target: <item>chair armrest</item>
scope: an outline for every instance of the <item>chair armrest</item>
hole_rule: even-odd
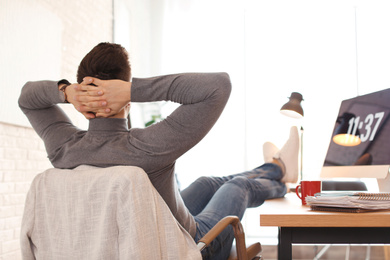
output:
[[[247,259],[256,260],[262,259],[260,255],[259,257],[259,254],[262,250],[261,244],[258,242],[247,247],[246,252],[247,250]],[[229,256],[228,260],[237,260],[237,253],[235,249],[233,247]]]
[[[262,248],[260,243],[255,243],[248,247],[246,251],[247,251],[248,259],[255,259],[255,258],[259,253],[260,252],[262,251]],[[260,257],[257,258],[261,259]]]
[[[245,234],[241,222],[237,216],[227,216],[222,219],[204,236],[198,241],[198,247],[201,251],[210,244],[228,225],[232,225],[236,242],[236,247],[238,259],[248,259],[247,254],[245,242]]]

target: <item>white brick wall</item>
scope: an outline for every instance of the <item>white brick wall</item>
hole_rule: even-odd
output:
[[[33,129],[0,122],[0,260],[21,260],[19,240],[20,227],[26,194],[35,175],[52,166],[48,160],[43,143]],[[61,78],[66,78],[74,82],[78,64],[84,55],[96,44],[103,41],[112,41],[112,0],[82,0],[72,1],[60,0],[56,1],[46,0],[17,0],[20,1],[35,2],[35,4],[40,5],[59,17],[62,22],[62,45]]]
[[[20,259],[19,240],[20,227],[26,194],[35,175],[44,170],[51,167],[45,152],[43,144],[32,128],[22,127],[0,123],[0,259],[4,260],[9,259]]]

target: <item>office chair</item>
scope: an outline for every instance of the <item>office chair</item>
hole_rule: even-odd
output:
[[[106,168],[100,168],[89,166],[80,166],[73,170],[59,169],[50,169],[36,176],[33,181],[26,199],[21,231],[21,251],[24,260],[35,259],[89,259],[178,259],[195,260],[202,259],[200,250],[208,246],[215,237],[228,225],[232,225],[236,240],[236,255],[232,254],[231,259],[260,259],[261,246],[258,242],[247,249],[245,243],[245,237],[241,223],[237,217],[229,216],[223,219],[202,238],[197,245],[188,232],[178,223],[163,199],[153,186],[145,172],[141,168],[130,166],[118,166]]]
[[[367,191],[367,188],[364,182],[358,181],[322,181],[322,191]],[[329,244],[323,247],[314,258],[314,260],[317,260],[321,258],[332,245],[330,244]],[[366,259],[369,259],[370,253],[370,249],[371,251],[370,245],[367,245],[366,254]],[[350,245],[347,245],[346,251],[346,255],[345,259],[349,259],[350,249]]]
[[[218,222],[204,237],[199,240],[197,245],[200,251],[207,247],[228,225],[232,225],[236,242],[236,247],[232,249],[231,253],[228,260],[239,260],[244,259],[259,260],[263,258],[259,255],[262,250],[260,243],[253,244],[247,248],[245,242],[245,235],[243,227],[238,217],[236,216],[227,216]]]

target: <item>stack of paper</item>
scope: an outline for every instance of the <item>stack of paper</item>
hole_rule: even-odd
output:
[[[310,196],[306,197],[307,205],[311,206],[313,210],[329,210],[342,211],[357,212],[369,210],[390,210],[390,193],[376,193],[354,192],[327,192],[325,193],[319,193],[314,196]]]

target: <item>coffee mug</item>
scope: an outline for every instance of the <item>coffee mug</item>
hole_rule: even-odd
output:
[[[321,192],[322,188],[322,182],[320,181],[301,181],[301,183],[297,186],[295,191],[296,191],[297,196],[302,200],[302,205],[306,205],[306,199],[305,201],[306,196],[313,196],[317,193]],[[301,194],[299,194],[299,189],[300,191]]]

